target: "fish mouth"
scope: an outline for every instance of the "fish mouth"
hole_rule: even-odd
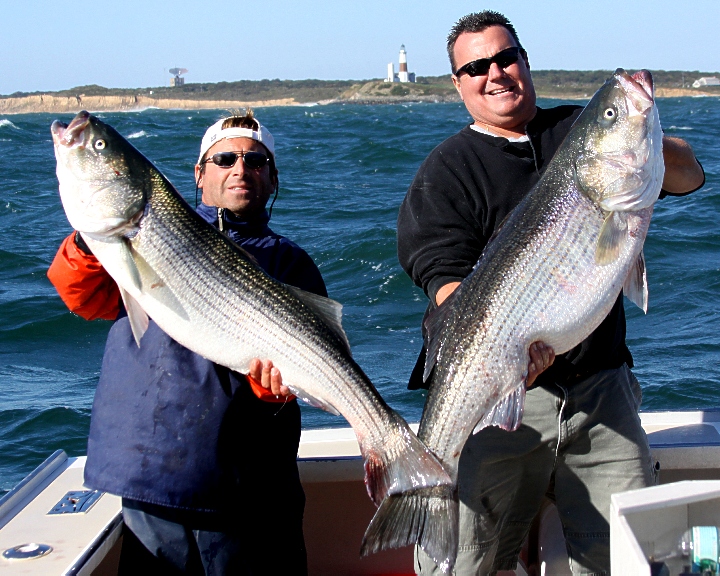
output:
[[[647,110],[651,109],[654,103],[654,86],[651,73],[647,70],[640,70],[631,76],[625,70],[618,68],[614,75],[617,80],[624,91],[629,102],[638,113],[644,114]]]
[[[643,70],[645,69],[639,71],[632,75],[632,79],[644,89],[649,98],[654,100],[654,88],[653,79],[651,73],[647,70]]]
[[[84,147],[87,139],[87,133],[85,129],[90,125],[90,114],[86,111],[82,111],[76,115],[69,125],[55,119],[51,126],[51,131],[53,139],[55,145],[62,145],[68,148]]]

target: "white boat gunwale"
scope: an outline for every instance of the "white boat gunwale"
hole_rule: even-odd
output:
[[[363,462],[352,428],[303,430],[298,458],[298,466],[307,497],[305,533],[311,574],[377,574],[381,572],[412,574],[412,548],[384,552],[361,560],[358,553],[362,534],[375,509],[365,492]],[[660,483],[679,480],[720,479],[720,410],[671,412],[641,412],[640,417],[647,434],[653,456],[661,462]],[[19,567],[25,574],[28,567],[37,567],[37,574],[69,574],[81,576],[107,573],[107,565],[117,562],[117,544],[121,537],[122,523],[119,498],[106,494],[99,501],[106,500],[105,505],[93,507],[85,516],[104,515],[100,528],[92,534],[66,534],[82,541],[77,555],[62,559],[52,553],[36,560],[10,561],[0,558],[0,569],[5,575],[14,573],[8,568]],[[33,514],[32,501],[51,490],[64,494],[66,490],[82,490],[82,470],[86,457],[69,457],[63,450],[57,450],[13,489],[0,499],[0,553],[12,542],[16,545],[24,543],[3,535],[13,528],[13,521],[22,515]],[[31,520],[38,528],[37,542],[44,542],[43,530],[47,525],[62,521],[39,516]],[[72,469],[74,478],[63,486],[63,479]],[[336,532],[337,526],[345,526],[346,534]],[[56,568],[58,559],[65,562],[61,568]],[[50,560],[56,561],[50,569]]]

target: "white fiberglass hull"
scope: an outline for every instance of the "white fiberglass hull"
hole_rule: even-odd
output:
[[[47,515],[68,492],[86,490],[81,483],[85,457],[71,458],[59,450],[19,485],[0,500],[0,573],[9,576],[16,574],[58,575],[65,574],[89,575],[112,574],[116,571],[122,528],[119,498],[105,493],[86,512]],[[361,560],[359,553],[362,536],[375,510],[363,484],[363,466],[355,436],[350,428],[303,431],[298,462],[307,499],[304,526],[310,576],[383,574],[413,574],[413,552],[411,547],[386,551]],[[720,411],[658,412],[640,414],[655,458],[660,464],[661,484],[686,480],[720,480]],[[549,544],[557,540],[551,508],[542,514],[540,546],[547,572],[556,554],[565,544],[555,547]],[[32,554],[33,546],[18,548],[30,544],[45,544],[53,550],[35,559],[8,559],[1,555],[7,550],[18,549],[20,555]]]

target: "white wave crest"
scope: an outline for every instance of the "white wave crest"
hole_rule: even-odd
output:
[[[7,126],[16,129],[20,129],[15,125],[10,121],[11,120],[6,119],[0,119],[0,128]]]
[[[132,139],[144,137],[148,136],[146,132],[143,130],[139,130],[141,131],[135,132],[127,136],[128,139]]]

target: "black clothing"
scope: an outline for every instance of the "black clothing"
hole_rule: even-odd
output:
[[[434,306],[437,289],[450,282],[461,281],[469,275],[487,243],[506,217],[537,182],[582,110],[579,106],[564,105],[547,110],[539,108],[526,130],[529,141],[517,142],[481,133],[467,126],[435,148],[421,166],[400,208],[398,220],[398,257],[403,268],[430,298],[430,307]],[[603,369],[617,368],[626,362],[632,368],[632,357],[625,343],[626,327],[622,294],[605,320],[588,338],[572,350],[558,357],[553,366],[538,377],[537,383],[555,381],[568,383]],[[426,387],[421,380],[424,351],[410,380],[410,389]]]
[[[156,507],[140,502],[123,499],[123,518],[125,526],[117,576],[137,576],[140,566],[143,574],[152,574],[194,576],[307,576],[307,555],[302,534],[302,516],[286,514],[280,517],[275,516],[281,505],[267,506],[269,501],[254,496],[252,505],[243,516],[239,516],[222,523],[210,524],[200,515],[195,518],[165,507]],[[274,498],[281,502],[285,498]]]

